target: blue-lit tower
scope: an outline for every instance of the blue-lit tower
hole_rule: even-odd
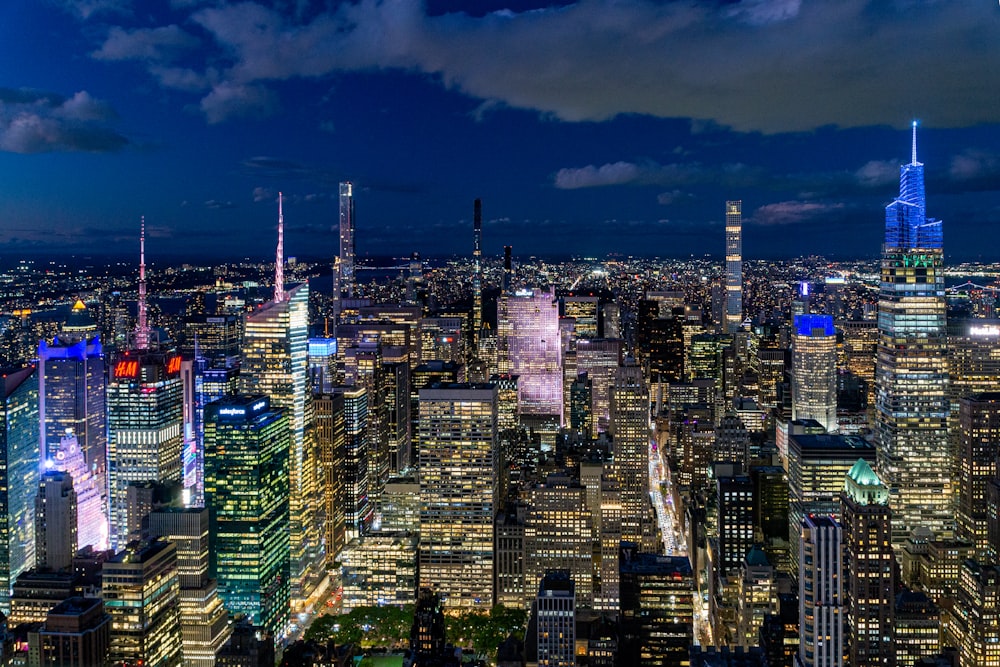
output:
[[[880,472],[889,488],[894,515],[893,540],[898,546],[915,527],[950,532],[954,526],[947,419],[949,414],[945,287],[944,283],[942,222],[926,217],[924,165],[916,159],[916,122],[913,123],[912,161],[900,168],[900,196],[886,207],[885,241],[882,254],[878,325],[879,331],[876,374],[876,431]]]
[[[838,427],[836,410],[837,406],[837,355],[836,332],[832,315],[801,314],[794,317],[794,328],[792,334],[792,373],[791,378],[792,416],[794,420],[815,419],[828,431],[835,431]]]

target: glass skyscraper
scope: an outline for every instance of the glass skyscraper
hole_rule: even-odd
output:
[[[792,334],[792,375],[791,379],[792,409],[792,418],[796,420],[815,419],[828,431],[837,431],[837,351],[836,332],[832,315],[802,314],[794,316],[794,326]]]
[[[886,208],[885,240],[882,257],[878,323],[879,329],[876,377],[876,430],[879,458],[879,469],[892,496],[894,543],[898,545],[914,528],[924,527],[934,531],[950,531],[954,526],[951,468],[947,422],[949,415],[945,285],[944,286],[942,222],[926,217],[924,165],[916,160],[916,126],[914,122],[911,163],[901,166],[900,196]]]
[[[349,298],[355,298],[355,241],[353,188],[351,182],[341,182],[339,186],[339,221],[340,251],[338,265],[334,277],[338,284],[335,287],[335,298],[342,296]]]
[[[500,373],[518,374],[519,406],[522,415],[546,417],[561,423],[563,408],[562,348],[560,341],[558,302],[553,293],[537,289],[526,289],[502,296],[498,305],[498,365]]]
[[[727,332],[732,333],[739,330],[743,322],[742,305],[742,229],[741,200],[726,201],[726,280],[725,323]]]
[[[234,614],[246,614],[253,625],[263,627],[277,638],[285,634],[290,618],[289,555],[289,456],[292,439],[287,412],[271,409],[271,402],[265,395],[228,397],[210,404],[205,408],[205,499],[210,512],[210,533],[214,539],[209,575],[217,579],[220,593],[227,609]]]

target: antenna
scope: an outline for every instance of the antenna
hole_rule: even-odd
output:
[[[145,231],[144,216],[141,216],[140,249],[139,283],[138,290],[138,321],[136,333],[136,347],[140,350],[144,350],[148,348],[149,342],[149,331],[147,317],[147,313],[145,269],[145,255],[144,251]]]
[[[283,266],[284,262],[283,245],[283,218],[282,205],[283,195],[279,191],[278,202],[278,238],[276,254],[275,279],[274,288],[274,302],[280,302],[285,299]]]
[[[917,159],[917,127],[918,123],[917,120],[912,120],[912,157],[911,164],[918,164]]]

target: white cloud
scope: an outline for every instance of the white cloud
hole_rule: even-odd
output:
[[[85,91],[79,91],[68,99],[54,93],[28,90],[0,89],[0,151],[28,154],[55,151],[107,152],[119,150],[129,143],[128,139],[99,122],[116,117],[114,112],[106,102],[95,99]]]
[[[580,168],[563,168],[556,173],[554,183],[557,189],[574,189],[605,186],[610,185],[619,185],[636,181],[641,177],[644,170],[635,164],[621,161],[611,164],[605,164],[599,167],[592,165]]]
[[[200,108],[209,123],[214,124],[231,118],[240,117],[260,118],[271,115],[278,108],[277,95],[260,85],[245,85],[223,82],[213,87],[210,93],[203,98],[200,103]]]
[[[99,49],[92,54],[95,59],[112,61],[127,60],[140,60],[163,61],[172,59],[181,53],[196,48],[200,41],[175,24],[151,29],[139,29],[128,31],[119,27],[112,27],[105,41]]]

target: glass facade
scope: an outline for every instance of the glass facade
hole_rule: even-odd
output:
[[[555,417],[561,421],[563,412],[562,350],[559,327],[558,304],[552,293],[536,289],[529,289],[502,296],[498,305],[498,367],[500,372],[519,375],[518,391],[521,414]]]
[[[792,338],[792,418],[796,420],[814,419],[828,431],[837,431],[837,338],[832,316],[803,314],[795,316]]]
[[[733,333],[740,329],[743,321],[742,306],[742,231],[741,200],[726,201],[726,303],[725,316],[726,332]]]

